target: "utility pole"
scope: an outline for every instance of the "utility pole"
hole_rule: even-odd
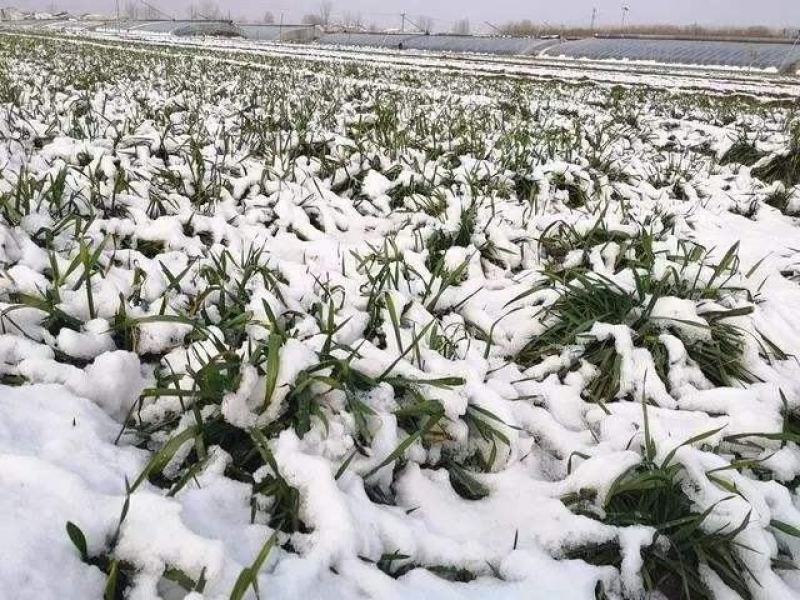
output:
[[[596,7],[593,7],[592,11],[591,24],[591,32],[594,33],[596,29],[597,9]]]
[[[279,42],[283,41],[282,37],[284,20],[284,12],[282,9],[280,15],[279,36]]]
[[[622,7],[622,14],[621,27],[623,34],[625,31],[626,23],[626,19],[629,8],[628,6],[623,4]]]
[[[121,28],[120,19],[119,0],[116,0],[116,19],[118,32],[119,32]]]
[[[406,14],[404,11],[402,14],[401,12],[401,33],[403,33],[405,32],[405,28]]]

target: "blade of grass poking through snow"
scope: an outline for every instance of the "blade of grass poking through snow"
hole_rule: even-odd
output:
[[[253,427],[250,431],[250,435],[254,442],[255,442],[256,448],[265,464],[269,466],[275,474],[279,474],[278,466],[270,449],[268,440],[261,430]]]
[[[728,426],[724,424],[724,426],[693,436],[674,448],[667,454],[662,463],[662,468],[665,468],[671,464],[672,460],[679,449],[686,446],[694,444],[709,438],[720,432]]]
[[[399,319],[397,313],[391,293],[387,291],[385,294],[387,307],[392,325],[398,350],[399,352],[403,352],[402,342]]]
[[[276,317],[272,309],[268,303],[264,300],[262,300],[262,305],[268,320],[273,333],[280,335],[282,339],[286,337],[285,332]]]
[[[734,276],[737,271],[736,264],[738,264],[738,256],[739,242],[736,242],[731,246],[713,272],[712,276],[705,286],[711,289],[714,283],[725,270],[730,270],[730,275],[720,287],[724,287],[727,282]]]
[[[410,344],[381,374],[376,380],[377,383],[381,383],[400,361],[413,349],[414,349],[430,328],[437,320],[432,319],[414,338]]]
[[[82,562],[88,562],[89,558],[86,539],[84,534],[80,528],[69,520],[66,524],[66,530],[69,537],[73,544],[79,552]]]
[[[235,583],[230,595],[230,600],[243,600],[248,589],[252,586],[257,598],[260,598],[258,584],[258,576],[265,562],[276,543],[277,539],[277,532],[274,532],[267,540],[251,565],[242,570]]]
[[[196,582],[182,570],[174,567],[168,567],[164,572],[163,577],[179,585],[188,592],[195,591],[201,593],[203,592],[205,585],[205,566],[201,571],[200,576]]]
[[[466,469],[455,463],[451,463],[447,465],[450,483],[456,493],[464,499],[476,501],[487,497],[490,493],[488,488],[469,473]]]
[[[364,475],[364,479],[368,479],[380,470],[404,455],[405,451],[413,444],[420,439],[434,427],[444,415],[442,412],[428,417],[424,425],[419,429],[415,431],[405,439],[382,461],[377,466],[370,470]]]
[[[797,527],[779,520],[772,519],[769,526],[789,536],[796,538],[800,538],[800,529]]]
[[[469,255],[458,267],[451,272],[448,272],[442,279],[438,290],[436,294],[427,305],[425,309],[434,314],[436,305],[446,290],[460,280],[462,276],[468,267],[473,255]],[[431,284],[441,268],[441,263],[439,263],[440,268],[431,277]],[[425,297],[428,296],[426,291]]]
[[[262,410],[266,410],[270,404],[274,393],[279,373],[280,365],[280,349],[284,339],[277,333],[271,333],[268,340],[267,359],[266,365],[264,401]]]
[[[181,490],[204,469],[208,462],[208,456],[191,465],[190,469],[186,469],[178,480],[169,490],[166,497],[174,497]]]
[[[647,403],[644,394],[642,394],[641,405],[642,403],[645,447],[645,455],[648,462],[652,462],[654,459],[657,451],[651,434],[649,418],[647,407]],[[646,381],[643,384],[643,389],[647,389],[645,387]]]
[[[347,469],[358,452],[358,450],[354,449],[340,466],[337,470],[333,478],[338,481],[338,480],[347,470]]]
[[[116,547],[119,540],[122,526],[126,519],[130,506],[130,499],[132,491],[133,491],[126,476],[125,481],[125,486],[126,492],[119,518],[110,542],[111,547]]]
[[[118,600],[121,596],[118,589],[119,569],[119,563],[115,558],[111,563],[104,590],[103,600]]]
[[[418,385],[426,385],[443,389],[448,389],[465,384],[465,379],[461,377],[448,377],[428,379],[416,379],[400,376],[395,377],[388,377],[384,379],[384,382],[394,385],[406,386],[411,384]]]
[[[194,438],[198,434],[198,430],[196,426],[191,426],[170,439],[160,450],[153,455],[147,465],[134,482],[130,489],[131,493],[137,489],[145,480],[154,475],[160,474],[182,446],[186,443]]]

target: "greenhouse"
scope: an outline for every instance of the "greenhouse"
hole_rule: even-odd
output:
[[[301,24],[240,24],[224,20],[170,20],[166,19],[107,21],[97,19],[85,20],[54,19],[50,20],[18,20],[4,27],[85,30],[107,29],[181,36],[210,36],[239,37],[258,42],[281,42],[322,45],[328,47],[423,51],[460,54],[475,54],[596,60],[645,61],[666,64],[765,69],[783,73],[796,73],[800,68],[800,44],[789,41],[748,40],[676,39],[645,37],[594,37],[577,39],[441,34],[427,34],[416,32],[325,32],[321,27]]]
[[[410,47],[409,44],[414,38],[426,37],[422,34],[378,33],[356,33],[345,32],[341,33],[332,33],[324,34],[317,40],[320,44],[336,46],[355,46],[375,48],[399,49]]]
[[[158,33],[171,34],[179,36],[200,35],[233,36],[241,35],[240,30],[230,21],[167,20],[122,22],[121,28],[131,31],[139,31],[151,33]]]
[[[238,29],[245,38],[258,41],[274,41],[313,42],[318,36],[318,30],[315,26],[303,25],[253,24],[239,24]]]
[[[795,70],[800,63],[800,46],[787,43],[776,43],[647,39],[609,38],[588,38],[568,42],[547,49],[541,54],[553,57],[562,56],[571,58],[632,60],[693,65],[711,65],[766,69],[773,69],[784,72]]]
[[[503,55],[532,55],[556,43],[557,40],[548,39],[546,40],[530,38],[494,37],[459,35],[436,35],[385,33],[335,33],[321,36],[318,41],[322,44],[331,45],[372,47],[376,48],[422,50],[444,52],[496,54]]]
[[[451,35],[433,35],[429,36],[417,36],[409,42],[407,47],[413,49],[449,52],[462,52],[509,55],[530,55],[535,54],[557,43],[559,40],[547,39],[500,37],[486,37]]]

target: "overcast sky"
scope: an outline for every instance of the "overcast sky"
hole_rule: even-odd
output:
[[[591,19],[592,8],[596,7],[599,13],[598,24],[620,25],[623,1],[617,0],[472,0],[332,0],[335,12],[360,13],[365,22],[376,22],[384,25],[400,18],[392,16],[404,11],[411,15],[424,15],[440,20],[439,28],[445,29],[448,22],[468,17],[475,27],[486,20],[497,23],[526,18],[550,24],[588,25]],[[670,23],[675,24],[745,25],[791,26],[800,27],[800,0],[625,0],[625,4],[629,7],[628,22],[634,24]],[[313,12],[319,4],[318,0],[216,0],[223,12],[230,11],[233,17],[242,16],[255,17],[269,10],[277,15],[283,10],[287,22],[299,20],[304,13]],[[114,13],[115,0],[0,0],[0,6],[6,4],[26,9],[49,10],[54,6],[59,10]],[[176,16],[185,16],[187,7],[193,0],[150,0],[152,4]]]

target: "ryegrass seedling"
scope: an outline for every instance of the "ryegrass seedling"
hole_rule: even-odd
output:
[[[277,541],[277,534],[273,533],[267,540],[262,548],[250,566],[244,568],[235,582],[234,587],[230,595],[230,600],[243,600],[248,589],[252,587],[257,599],[261,598],[258,585],[258,575]]]
[[[785,152],[773,155],[770,159],[753,167],[752,174],[767,183],[772,183],[780,181],[790,188],[800,184],[800,126],[796,125],[790,135],[789,145]]]
[[[742,132],[733,144],[720,159],[720,165],[736,164],[751,167],[764,156],[749,139],[746,133]]]
[[[643,525],[655,528],[656,532],[652,545],[642,549],[643,564],[641,574],[647,591],[657,591],[669,597],[710,599],[714,597],[700,571],[700,565],[708,565],[724,583],[743,598],[751,598],[750,581],[758,583],[741,554],[752,551],[736,539],[750,522],[749,514],[740,522],[713,528],[706,524],[719,502],[699,512],[686,492],[688,475],[683,463],[673,461],[679,448],[703,442],[718,433],[721,429],[704,432],[687,440],[669,452],[660,462],[656,462],[656,448],[650,433],[646,405],[644,405],[644,460],[617,478],[605,498],[601,513],[595,513],[589,497],[579,501],[580,511],[616,527]],[[620,564],[619,551],[612,545],[601,552],[584,554],[585,559],[596,564]]]
[[[705,284],[700,287],[698,278],[687,283],[675,269],[659,280],[635,273],[637,289],[635,293],[627,292],[608,278],[573,273],[563,285],[562,297],[543,311],[543,319],[548,325],[547,330],[528,344],[516,358],[523,365],[533,365],[548,355],[560,353],[565,348],[581,346],[580,357],[597,367],[598,374],[587,387],[587,395],[601,405],[614,399],[618,393],[621,370],[621,359],[612,342],[587,339],[588,333],[597,322],[630,327],[635,344],[647,347],[656,362],[657,374],[665,380],[668,369],[668,357],[657,336],[664,324],[652,322],[651,314],[659,297],[675,296],[697,300],[724,289],[730,276],[723,278],[723,274],[729,271],[736,256],[733,247],[718,265]],[[673,333],[683,339],[688,353],[706,377],[716,385],[734,385],[738,382],[751,382],[757,379],[743,363],[744,335],[740,328],[724,320],[749,314],[753,307],[746,308],[703,314],[706,324],[681,323],[709,330],[707,339],[686,335],[683,329],[675,327]]]

